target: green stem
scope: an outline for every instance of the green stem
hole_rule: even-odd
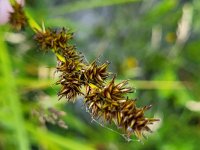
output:
[[[14,0],[9,0],[11,4],[12,5],[16,3],[16,1]]]
[[[25,13],[28,20],[28,23],[30,27],[34,32],[41,31],[42,31],[42,29],[34,19],[28,11],[28,10],[25,9]]]
[[[15,82],[15,78],[13,75],[12,68],[8,51],[6,45],[4,41],[4,34],[0,34],[0,48],[1,46],[0,55],[0,66],[3,79],[2,83],[4,86],[3,91],[4,89],[4,98],[7,102],[8,100],[8,104],[12,112],[11,113],[13,118],[13,122],[14,130],[16,138],[16,142],[18,145],[18,149],[21,150],[29,150],[29,143],[25,128],[24,124],[24,120],[23,115],[21,103],[19,97],[19,96],[17,93],[17,87]],[[6,32],[2,32],[0,33],[4,33]]]

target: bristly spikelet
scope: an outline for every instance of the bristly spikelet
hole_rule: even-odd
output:
[[[75,72],[75,71],[79,71],[82,67],[83,64],[80,62],[83,60],[79,59],[75,60],[77,59],[66,59],[66,57],[64,62],[58,60],[58,64],[59,64],[57,67],[57,71],[61,72],[65,74],[69,74]]]
[[[104,88],[103,93],[105,98],[114,100],[115,101],[124,100],[125,98],[125,94],[130,93],[134,92],[132,91],[134,90],[130,87],[125,86],[129,83],[128,82],[127,80],[122,82],[118,84],[113,83],[115,82],[115,77],[113,77],[112,81]]]
[[[66,48],[61,51],[59,49],[58,53],[61,54],[64,59],[64,61],[62,61],[58,59],[57,71],[61,73],[59,81],[56,83],[61,85],[61,89],[59,93],[58,94],[60,100],[62,97],[66,97],[68,101],[75,101],[78,95],[83,95],[83,93],[81,91],[82,86],[84,83],[84,81],[82,79],[82,69],[84,64],[82,62],[82,56],[80,56],[80,54],[75,51],[75,47],[73,46],[67,46]]]
[[[121,106],[120,112],[118,112],[117,121],[118,126],[123,128],[125,133],[129,138],[133,133],[135,134],[137,138],[141,139],[144,135],[143,136],[144,131],[151,132],[152,132],[150,128],[148,126],[149,124],[153,124],[155,121],[159,121],[159,119],[151,118],[145,118],[144,113],[147,110],[151,108],[151,106],[146,106],[142,108],[137,108],[135,104],[135,101],[131,100],[127,100],[129,101],[124,102]]]
[[[18,31],[24,29],[27,24],[27,17],[25,15],[23,8],[19,3],[16,2],[12,5],[13,11],[14,12],[10,12],[9,21],[9,22],[14,29]]]
[[[88,109],[91,113],[91,114],[94,118],[98,118],[102,115],[103,111],[102,110],[102,106],[104,105],[104,101],[102,97],[101,96],[101,90],[98,88],[92,88],[89,86],[87,86],[87,95],[85,97],[84,103],[88,106],[85,106],[89,108]]]
[[[59,50],[60,49],[65,49],[68,45],[68,41],[73,38],[73,33],[68,32],[65,28],[63,28],[59,30],[54,30],[49,28],[44,31],[37,31],[37,32],[34,38],[37,42],[42,50],[43,50],[47,51],[51,49],[55,51]]]
[[[83,84],[81,79],[79,78],[81,78],[81,74],[77,72],[76,73],[66,74],[62,74],[60,78],[61,79],[57,81],[57,84],[60,84],[61,86],[60,92],[58,94],[60,100],[63,96],[64,97],[68,100],[66,101],[72,101],[73,103],[76,99],[78,95],[83,95],[82,91],[81,93],[81,88]]]
[[[67,47],[63,49],[59,49],[61,50],[57,52],[62,55],[64,58],[69,59],[78,60],[83,59],[83,57],[81,53],[79,52],[77,52],[76,47],[73,45],[67,45]]]
[[[101,86],[103,85],[106,79],[109,75],[109,71],[108,73],[107,70],[109,63],[107,62],[99,66],[95,63],[97,62],[95,60],[94,62],[87,66],[86,67],[84,70],[84,77],[87,83],[91,83],[96,85]]]
[[[61,85],[61,89],[59,93],[58,94],[60,100],[62,97],[66,97],[68,101],[75,101],[78,95],[83,95],[82,91],[81,93],[81,88],[84,83],[82,79],[81,80],[82,73],[80,70],[82,66],[80,61],[76,60],[73,61],[72,59],[66,59],[65,62],[61,62],[60,60],[60,65],[58,65],[57,70],[57,71],[61,72],[60,79],[56,83]]]

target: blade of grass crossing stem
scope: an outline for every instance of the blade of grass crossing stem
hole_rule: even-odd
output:
[[[3,82],[2,84],[4,85],[3,90],[5,90],[5,94],[4,99],[7,101],[12,112],[11,111],[13,118],[13,126],[15,131],[16,139],[12,141],[16,141],[18,148],[15,149],[22,150],[29,150],[29,142],[27,137],[26,132],[24,125],[23,115],[21,107],[22,107],[20,102],[19,97],[17,93],[17,87],[16,89],[15,79],[12,73],[12,69],[8,51],[6,45],[4,41],[4,34],[0,34],[0,48],[1,46],[0,55],[0,66],[3,77]],[[0,29],[1,30],[0,32],[3,33],[2,30],[3,29]]]

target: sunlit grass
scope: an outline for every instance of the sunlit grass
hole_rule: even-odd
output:
[[[12,122],[13,126],[12,126],[14,133],[16,141],[17,142],[14,142],[17,146],[19,150],[28,150],[30,146],[29,145],[29,141],[25,128],[23,115],[22,108],[23,107],[20,101],[20,98],[17,91],[17,87],[14,75],[12,70],[12,66],[10,60],[10,58],[8,50],[4,41],[4,34],[1,34],[0,37],[0,42],[1,52],[0,50],[1,70],[3,79],[1,83],[4,86],[0,89],[4,91],[0,91],[4,94],[4,98],[0,100],[2,101],[6,101],[4,102],[8,105],[4,105],[5,109],[11,110],[10,111],[9,115],[8,113],[7,116],[12,118]],[[0,29],[2,31],[1,32],[6,30]]]

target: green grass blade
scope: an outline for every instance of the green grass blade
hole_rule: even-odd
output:
[[[57,147],[61,147],[66,149],[75,150],[80,150],[78,149],[85,150],[94,150],[95,148],[88,143],[83,143],[72,138],[72,139],[68,137],[63,137],[48,131],[38,128],[36,128],[30,124],[27,124],[27,128],[32,135],[34,136],[35,140],[40,143],[40,142],[44,144],[45,143],[51,143]],[[43,141],[40,140],[43,139]]]
[[[16,146],[16,149],[23,150],[29,150],[29,142],[27,137],[26,132],[24,125],[23,115],[21,105],[18,94],[17,93],[17,88],[15,83],[15,79],[13,75],[12,70],[9,53],[8,53],[6,45],[4,41],[4,34],[0,34],[0,48],[1,46],[0,55],[0,65],[1,71],[3,78],[3,82],[0,84],[4,85],[2,89],[0,90],[4,90],[4,99],[2,100],[8,101],[9,108],[12,112],[13,125],[16,138],[14,139],[18,145],[18,149]],[[2,29],[0,29],[0,30],[4,30]],[[3,33],[5,32],[0,32]]]

